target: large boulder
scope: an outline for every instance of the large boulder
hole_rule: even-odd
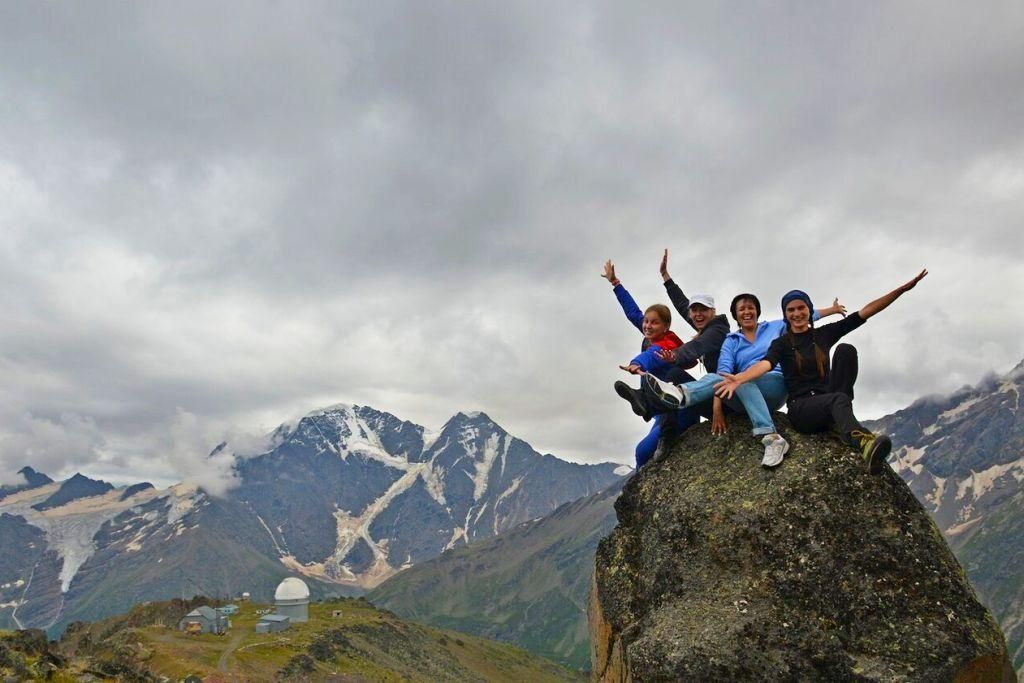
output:
[[[603,681],[867,680],[960,681],[1015,681],[1003,635],[989,612],[982,606],[937,528],[902,480],[887,467],[881,476],[869,476],[858,454],[829,436],[799,436],[780,415],[779,425],[792,447],[782,466],[771,471],[760,468],[761,447],[739,420],[726,436],[713,437],[706,423],[689,430],[667,449],[664,458],[643,468],[628,482],[616,505],[619,526],[599,544],[590,609],[593,677]]]

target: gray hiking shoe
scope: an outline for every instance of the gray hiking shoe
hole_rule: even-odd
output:
[[[660,385],[656,379],[650,374],[645,374],[641,380],[642,392],[644,396],[646,405],[650,411],[655,414],[669,412],[673,412],[680,409],[680,400],[676,397],[662,390]]]
[[[765,447],[765,450],[761,465],[767,468],[772,468],[778,466],[783,461],[784,455],[788,452],[789,446],[788,442],[779,434],[768,434],[763,437],[762,443]]]

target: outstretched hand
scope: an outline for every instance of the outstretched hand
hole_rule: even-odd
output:
[[[840,303],[838,298],[834,298],[832,307],[835,313],[839,313],[842,317],[846,317],[847,313],[846,307]]]
[[[908,291],[914,288],[918,282],[924,278],[928,274],[928,270],[925,268],[916,276],[911,280],[906,283],[900,288],[902,292]]]
[[[677,358],[676,351],[669,349],[660,349],[655,352],[657,357],[664,362],[669,363],[675,363]]]
[[[662,260],[660,266],[660,273],[664,281],[668,281],[670,278],[668,271],[668,250],[669,249],[665,248]]]
[[[635,375],[642,375],[646,374],[642,367],[637,364],[631,364],[627,365],[619,365],[620,369]]]
[[[614,266],[613,262],[609,258],[604,265],[604,270],[601,276],[606,279],[610,282],[615,282],[617,279],[615,272]]]
[[[724,399],[728,399],[732,398],[735,391],[742,383],[736,380],[736,375],[727,373],[720,373],[725,379],[721,382],[715,385],[714,392],[717,397]]]

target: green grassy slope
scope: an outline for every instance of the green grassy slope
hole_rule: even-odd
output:
[[[201,677],[218,676],[245,681],[322,680],[332,675],[348,676],[351,681],[579,681],[575,673],[514,647],[484,639],[406,622],[359,599],[341,599],[310,605],[310,621],[273,634],[256,634],[254,628],[263,605],[241,602],[239,614],[231,617],[232,627],[226,635],[187,635],[174,628],[178,619],[194,605],[190,602],[175,601],[140,605],[126,615],[97,622],[71,625],[60,643],[60,651],[67,660],[67,672],[73,675],[88,673],[102,677],[130,680],[153,676],[180,680],[192,673]]]
[[[1007,642],[1010,657],[1017,671],[1024,672],[1024,572],[1021,568],[1024,564],[1024,492],[1018,491],[1010,500],[1001,505],[997,511],[986,518],[978,530],[956,553],[970,580],[1003,629]]]
[[[596,545],[615,525],[614,501],[621,490],[621,483],[597,495],[566,504],[547,517],[520,526],[491,539],[446,552],[442,556],[417,565],[394,576],[367,596],[376,604],[394,611],[404,617],[516,644],[538,654],[578,669],[590,668],[586,610]]]

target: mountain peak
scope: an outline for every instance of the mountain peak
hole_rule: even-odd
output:
[[[62,483],[59,489],[55,493],[45,500],[32,506],[36,510],[42,511],[52,508],[60,507],[70,502],[83,498],[102,495],[113,489],[113,485],[101,480],[94,480],[79,473],[75,473],[72,477]]]
[[[327,414],[352,414],[358,406],[348,403],[340,402],[312,410],[305,415],[304,418],[316,417]]]
[[[499,429],[503,429],[492,420],[487,414],[481,411],[459,411],[446,422],[445,429],[450,425],[459,426],[467,426],[471,425],[475,426],[492,425]]]
[[[33,469],[31,466],[26,466],[17,472],[22,475],[30,487],[36,487],[48,484],[53,483],[53,479],[46,475]]]

